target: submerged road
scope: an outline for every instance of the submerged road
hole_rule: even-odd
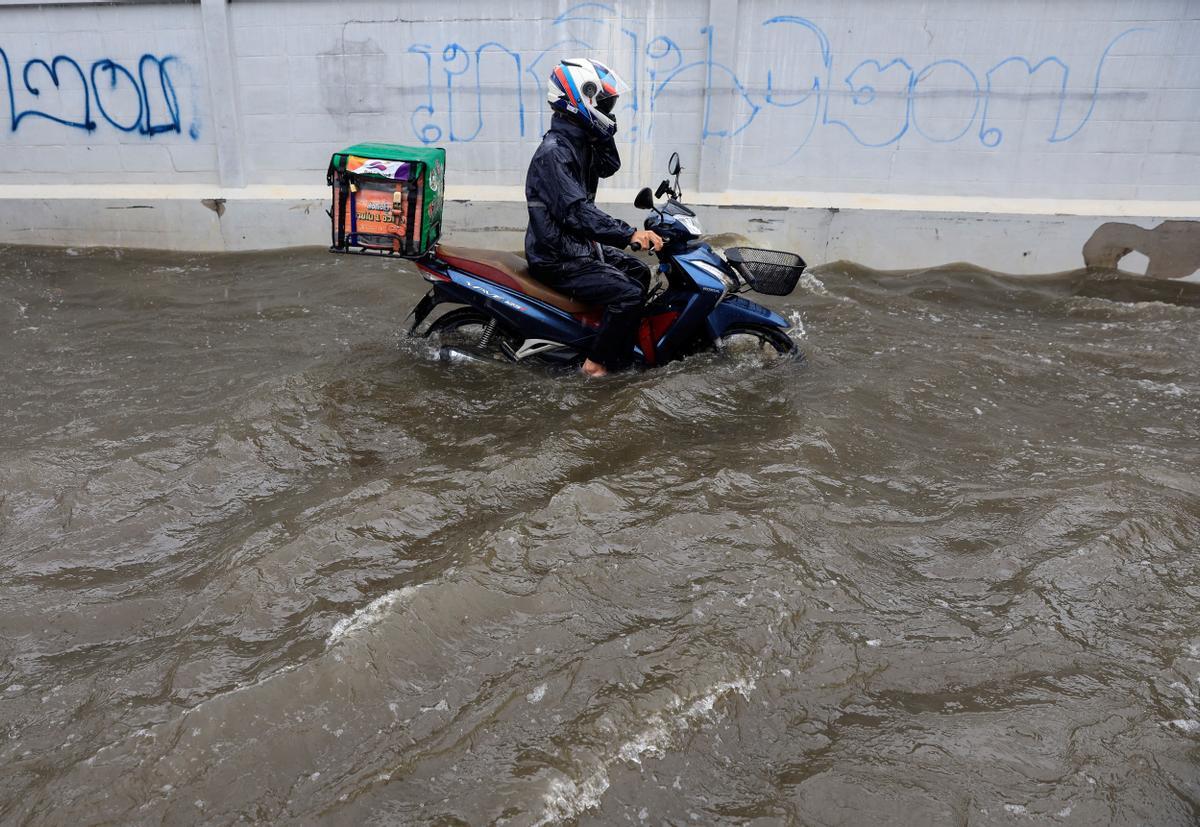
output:
[[[402,264],[307,251],[217,256],[0,248],[0,816],[4,824],[311,822],[346,824],[1195,824],[1200,817],[1200,302],[1192,289],[1077,274],[1019,281],[961,268],[886,274],[833,264],[773,305],[794,318],[809,364],[762,367],[708,356],[599,382],[502,366],[439,364],[430,345],[397,335],[424,284]]]

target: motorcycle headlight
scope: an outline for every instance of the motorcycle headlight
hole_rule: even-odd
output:
[[[702,261],[695,261],[694,264],[705,272],[720,280],[724,288],[726,294],[737,291],[738,282],[731,276],[723,271],[722,269]]]
[[[699,237],[702,233],[701,225],[697,217],[692,216],[680,215],[675,215],[675,220],[692,234]]]

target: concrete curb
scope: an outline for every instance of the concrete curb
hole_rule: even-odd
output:
[[[1102,224],[1115,221],[1149,229],[1166,220],[1200,221],[1200,201],[1104,201],[982,198],[799,192],[686,193],[685,200],[695,206],[708,233],[735,233],[769,248],[798,250],[812,265],[843,258],[881,269],[910,269],[963,261],[1009,274],[1053,273],[1082,267],[1082,248]],[[238,188],[203,185],[165,185],[31,186],[0,186],[0,243],[66,246],[111,246],[186,251],[242,251],[325,244],[329,236],[326,186],[256,185]],[[520,250],[526,221],[523,191],[518,187],[449,187],[445,235],[459,243]],[[606,209],[632,223],[640,223],[641,215],[631,205],[633,191],[612,190],[603,194]],[[1141,272],[1135,255],[1121,267]]]

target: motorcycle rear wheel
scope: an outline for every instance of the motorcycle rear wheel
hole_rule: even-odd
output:
[[[510,359],[502,346],[506,342],[511,343],[512,337],[500,323],[496,322],[491,334],[487,335],[488,326],[495,320],[486,313],[471,307],[461,307],[449,311],[430,324],[423,335],[426,338],[436,338],[445,353],[455,351],[474,357],[506,361]]]

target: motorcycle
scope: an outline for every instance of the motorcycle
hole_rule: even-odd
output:
[[[635,346],[635,364],[651,367],[703,351],[730,353],[752,352],[766,360],[803,357],[788,334],[791,324],[778,313],[738,295],[751,290],[772,295],[790,295],[807,265],[797,254],[741,247],[724,249],[723,255],[701,239],[702,228],[695,213],[683,203],[679,181],[680,163],[676,152],[667,165],[675,184],[664,179],[654,193],[647,187],[638,193],[633,206],[650,212],[643,225],[663,238],[656,279],[647,296]],[[447,361],[497,360],[565,367],[581,364],[602,320],[603,308],[580,303],[532,277],[522,256],[498,251],[460,248],[440,244],[415,264],[432,287],[410,314],[412,336],[439,304],[456,305],[427,326],[422,336],[439,340],[441,358]],[[669,196],[660,208],[654,200]]]

